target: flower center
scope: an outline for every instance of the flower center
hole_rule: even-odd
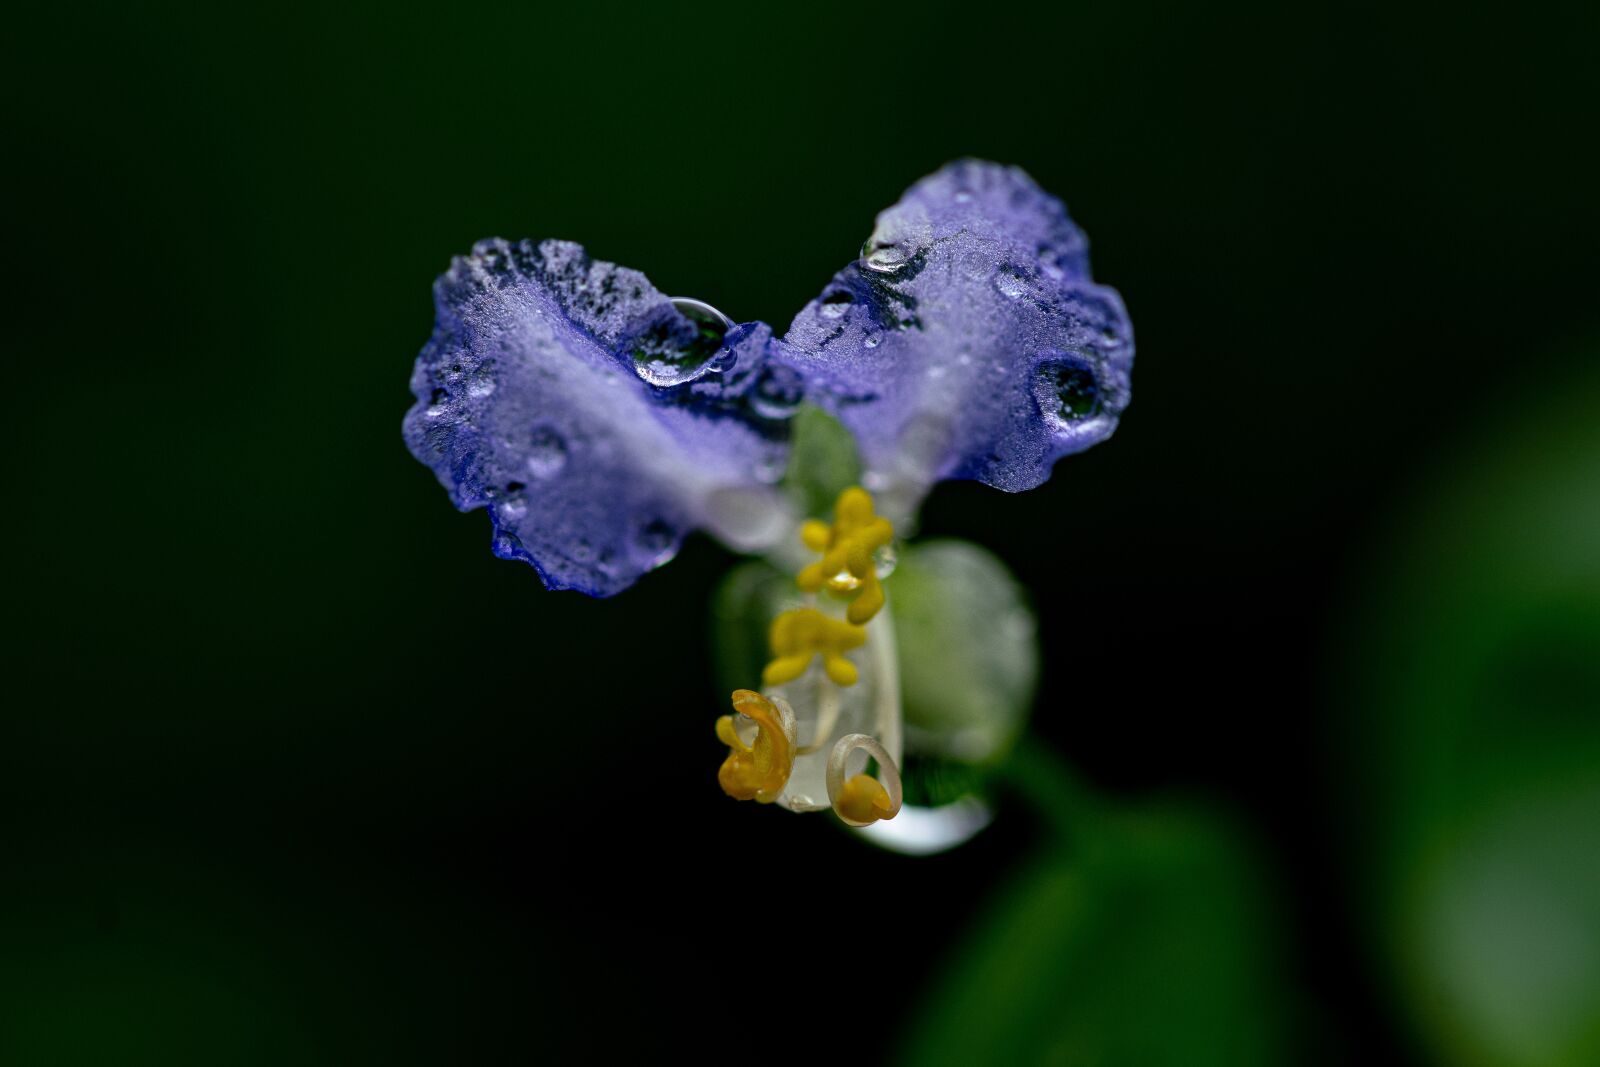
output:
[[[747,745],[733,716],[720,717],[716,734],[730,749],[718,777],[724,791],[737,799],[770,803],[784,793],[794,775],[800,783],[785,804],[796,810],[811,810],[816,786],[825,785],[831,805],[843,822],[856,827],[895,817],[901,807],[901,784],[896,760],[875,735],[851,731],[835,739],[834,732],[870,703],[875,732],[899,748],[899,689],[888,615],[872,626],[870,694],[846,696],[861,679],[860,669],[845,653],[868,645],[868,623],[887,605],[875,557],[891,543],[894,531],[890,521],[876,514],[870,494],[854,486],[838,496],[833,524],[811,519],[802,526],[801,541],[823,558],[801,570],[795,581],[801,591],[813,595],[823,591],[848,602],[843,620],[812,604],[781,612],[772,622],[768,637],[773,658],[763,670],[763,686],[785,692],[809,723],[810,741],[798,745],[796,715],[783,694],[737,690],[733,695],[734,706],[756,729],[753,742]],[[846,763],[861,750],[877,764],[878,777],[865,773],[848,775]],[[821,673],[812,673],[812,664],[821,657]]]

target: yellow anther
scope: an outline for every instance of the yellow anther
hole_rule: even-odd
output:
[[[825,776],[830,801],[836,814],[847,824],[858,827],[893,818],[900,812],[903,795],[902,783],[896,762],[882,744],[870,735],[855,733],[843,736],[835,743],[828,760]],[[846,767],[853,755],[863,750],[877,764],[878,777],[863,773],[846,778]]]
[[[737,799],[771,803],[780,795],[789,778],[795,757],[793,717],[757,692],[739,689],[732,694],[733,707],[756,723],[757,732],[753,745],[746,745],[738,736],[733,716],[724,714],[716,723],[716,736],[731,749],[718,774],[718,782],[726,794]]]
[[[797,585],[805,592],[815,592],[825,587],[833,594],[851,599],[846,614],[850,623],[863,626],[882,608],[885,598],[877,575],[874,554],[892,539],[894,531],[889,520],[875,514],[871,495],[860,487],[851,487],[840,494],[835,504],[835,519],[831,526],[814,519],[802,525],[801,538],[805,546],[824,555],[821,560],[804,568],[797,577]]]
[[[898,813],[899,805],[892,800],[889,793],[877,779],[864,773],[846,780],[833,802],[836,812],[845,820],[854,825],[867,825],[882,819],[891,819]]]
[[[857,667],[843,656],[844,652],[861,646],[866,640],[865,629],[826,615],[814,608],[800,608],[781,613],[772,623],[769,638],[774,658],[763,671],[763,684],[767,686],[782,685],[801,677],[815,656],[821,654],[827,676],[840,686],[854,685],[858,678]]]

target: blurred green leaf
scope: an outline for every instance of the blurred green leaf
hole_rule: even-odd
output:
[[[1497,1067],[1552,1067],[1600,1064],[1600,381],[1590,381],[1524,423],[1534,429],[1475,446],[1419,502],[1397,554],[1377,575],[1364,637],[1354,653],[1355,673],[1366,681],[1357,699],[1349,756],[1364,808],[1373,924],[1396,963],[1402,992],[1428,1040],[1449,1062]]]
[[[1244,1067],[1289,1062],[1283,1054],[1290,1010],[1276,968],[1276,924],[1252,860],[1225,821],[1191,810],[1169,808],[1114,816],[1096,814],[1089,838],[1051,846],[995,897],[924,1003],[900,1060],[908,1064],[1041,1063],[1094,1067],[1131,1064],[1182,1067]]]

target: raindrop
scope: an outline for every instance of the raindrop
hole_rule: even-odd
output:
[[[754,472],[758,480],[768,484],[773,484],[781,479],[786,470],[786,457],[777,453],[768,453],[758,458],[755,465]]]
[[[1054,280],[1060,280],[1066,274],[1060,264],[1060,258],[1055,249],[1048,245],[1040,245],[1037,251],[1041,269],[1045,275]]]
[[[636,536],[636,544],[647,566],[652,567],[659,566],[667,562],[675,556],[677,549],[675,542],[676,534],[673,528],[663,520],[656,519],[641,527]]]
[[[805,397],[803,382],[798,373],[786,368],[769,366],[762,371],[750,394],[751,405],[758,414],[765,418],[782,419],[793,415]]]
[[[869,247],[863,249],[865,265],[871,270],[882,273],[891,273],[901,268],[907,261],[909,257],[901,247],[892,243],[869,242]]]
[[[875,573],[879,579],[886,579],[892,575],[896,567],[898,558],[897,549],[892,541],[881,546],[874,554]]]
[[[818,311],[820,316],[830,319],[840,319],[846,315],[853,300],[852,294],[844,289],[825,296],[820,303]]]
[[[563,469],[569,456],[565,440],[554,429],[547,426],[538,426],[531,432],[526,459],[526,467],[534,477],[544,479],[552,477]]]
[[[1034,393],[1042,412],[1064,423],[1076,423],[1097,414],[1100,409],[1100,396],[1098,384],[1092,366],[1078,358],[1042,362],[1035,374]]]
[[[998,292],[1011,299],[1017,299],[1024,295],[1028,287],[1027,283],[1012,267],[1003,267],[996,272],[993,281],[994,286]]]
[[[691,325],[693,333],[686,343],[681,330],[675,330],[672,322],[660,322],[636,341],[632,354],[636,373],[650,384],[664,388],[683,384],[701,376],[709,369],[708,365],[721,349],[727,332],[733,325],[732,320],[712,306],[702,301],[681,297],[672,299],[673,305]]]

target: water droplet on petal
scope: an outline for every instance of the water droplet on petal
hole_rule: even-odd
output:
[[[692,325],[694,333],[686,342],[681,331],[670,321],[660,323],[635,340],[632,355],[635,372],[650,384],[664,388],[680,385],[697,379],[711,369],[709,364],[722,348],[726,334],[733,324],[731,319],[709,304],[690,298],[672,298],[673,305]]]
[[[852,294],[846,290],[841,290],[824,296],[818,307],[818,314],[822,317],[830,319],[839,319],[844,317],[848,312],[853,300]]]
[[[866,251],[864,263],[869,269],[882,273],[891,273],[901,268],[909,258],[906,252],[898,245],[873,243],[871,249]]]
[[[787,464],[786,456],[780,453],[774,452],[761,455],[756,462],[754,469],[755,476],[758,480],[768,484],[775,483],[781,479],[786,470]]]
[[[1070,357],[1042,362],[1035,372],[1034,391],[1041,413],[1063,424],[1072,424],[1091,417],[1100,411],[1100,390],[1093,367],[1085,359]]]
[[[654,567],[669,561],[676,553],[676,531],[664,520],[656,519],[646,524],[639,529],[635,539],[637,547],[647,566]]]
[[[1027,282],[1011,267],[1002,267],[996,273],[993,279],[994,288],[1007,298],[1016,299],[1024,295],[1028,288]]]
[[[555,476],[564,468],[568,455],[566,443],[562,436],[551,427],[539,426],[532,431],[526,456],[526,465],[530,474],[537,478],[544,479]]]
[[[1048,245],[1040,245],[1037,251],[1041,270],[1045,275],[1053,280],[1060,280],[1065,276],[1065,272],[1060,263],[1060,254],[1052,247]]]
[[[492,544],[492,550],[497,557],[504,559],[516,558],[516,554],[522,547],[521,540],[509,532],[501,531],[496,536]]]
[[[792,416],[804,399],[804,383],[799,374],[791,369],[784,367],[769,366],[762,371],[750,394],[751,407],[764,418],[783,419]]]

